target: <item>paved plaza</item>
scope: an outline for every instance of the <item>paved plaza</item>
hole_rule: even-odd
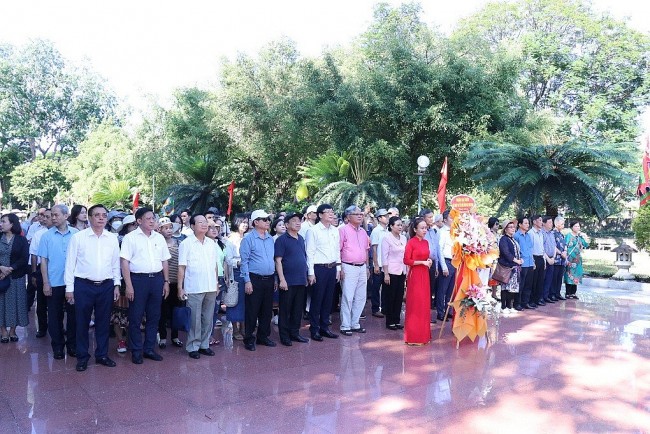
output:
[[[402,332],[384,329],[384,321],[370,316],[364,321],[368,334],[283,347],[270,348],[258,346],[257,352],[248,352],[237,341],[233,350],[215,346],[216,356],[192,360],[179,348],[162,349],[163,362],[145,361],[144,365],[132,365],[129,356],[115,353],[116,340],[111,339],[111,356],[117,363],[116,369],[96,365],[91,360],[87,372],[75,372],[76,359],[53,360],[48,338],[36,339],[34,326],[19,330],[20,342],[0,345],[0,433],[90,432],[179,433],[225,432],[230,433],[361,433],[427,432],[446,433],[507,433],[646,432],[650,426],[650,293],[579,289],[580,301],[568,300],[491,323],[492,342],[462,343],[458,351],[448,326],[441,339],[423,347],[407,347],[402,341]],[[437,339],[439,322],[432,331]],[[277,327],[271,337],[277,341]]]

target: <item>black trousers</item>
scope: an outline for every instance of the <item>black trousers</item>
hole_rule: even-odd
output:
[[[533,266],[527,267],[521,267],[520,282],[520,289],[516,301],[516,305],[524,306],[530,302],[531,298],[532,281],[533,273]]]
[[[565,267],[564,265],[553,265],[553,284],[551,290],[553,297],[559,298],[561,295],[562,280],[563,278]]]
[[[96,285],[83,279],[75,278],[74,283],[74,302],[76,318],[76,335],[77,357],[78,361],[88,361],[89,357],[89,324],[93,310],[95,314],[95,337],[96,341],[95,358],[102,358],[108,356],[109,330],[110,316],[113,303],[114,284],[112,279],[107,279],[103,283]]]
[[[575,284],[566,284],[565,282],[565,295],[575,295],[577,291],[577,285]]]
[[[43,282],[42,275],[39,267],[39,271],[36,275],[36,284],[35,288],[36,294],[36,311],[37,317],[38,331],[46,332],[48,328],[48,319],[47,298],[44,294],[43,289]]]
[[[153,351],[156,343],[156,336],[160,319],[164,278],[162,272],[160,272],[151,277],[131,273],[131,279],[134,290],[134,299],[129,303],[128,318],[129,322],[128,335],[128,344],[133,356],[141,355],[143,351],[148,353]],[[147,320],[145,326],[145,338],[143,343],[140,327],[143,317],[146,313]]]
[[[278,321],[280,339],[287,341],[292,337],[298,336],[302,318],[302,309],[304,302],[306,287],[305,285],[296,285],[294,286],[288,286],[287,290],[279,289],[279,316]]]
[[[47,307],[48,311],[48,330],[51,340],[51,345],[54,352],[62,352],[67,345],[67,351],[76,352],[76,318],[74,305],[70,305],[65,298],[65,286],[56,286],[52,288],[52,295],[48,297]],[[64,314],[67,315],[66,325],[67,335],[67,341],[63,326]]]
[[[545,274],[545,269],[546,263],[543,256],[533,256],[535,267],[533,271],[532,283],[531,300],[534,303],[538,303],[543,297],[543,290]]]
[[[161,314],[158,326],[158,330],[161,339],[167,339],[167,325],[171,326],[173,307],[181,307],[181,302],[178,298],[178,283],[170,283],[169,288],[169,294],[167,298],[162,300],[161,307]],[[171,328],[171,339],[178,338],[178,330]]]
[[[383,284],[382,301],[383,313],[385,314],[386,326],[395,325],[400,324],[400,318],[401,310],[404,294],[404,284],[406,276],[403,274],[398,275],[390,274],[390,285]]]
[[[310,332],[312,335],[318,333],[322,330],[329,330],[329,316],[332,310],[332,304],[336,282],[336,267],[330,268],[319,265],[314,265],[314,270],[316,281],[312,286],[311,301],[309,314],[310,318]]]
[[[429,270],[430,290],[430,309],[436,309],[436,294],[438,283],[438,279],[436,275],[436,271],[439,271],[439,275],[441,275],[442,271],[439,264],[435,263]]]
[[[271,332],[271,325],[273,301],[274,283],[274,276],[263,277],[250,273],[250,280],[253,287],[253,293],[245,295],[245,330],[244,343],[254,343],[256,339],[265,339],[269,337]],[[257,334],[254,335],[257,323]]]

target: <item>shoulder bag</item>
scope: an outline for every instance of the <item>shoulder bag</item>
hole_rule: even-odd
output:
[[[235,307],[238,303],[239,286],[239,282],[235,280],[231,280],[228,285],[226,290],[223,295],[222,300],[226,307]]]

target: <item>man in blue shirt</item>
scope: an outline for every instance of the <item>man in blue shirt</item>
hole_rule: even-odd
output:
[[[268,232],[270,221],[269,215],[263,210],[256,210],[251,215],[251,223],[253,230],[245,236],[241,242],[240,249],[241,264],[240,268],[242,277],[245,283],[245,330],[244,343],[246,350],[255,351],[255,343],[273,348],[277,344],[270,339],[273,297],[275,286],[274,240]],[[257,336],[253,335],[257,325]]]
[[[532,303],[542,306],[546,304],[543,300],[543,290],[544,278],[546,267],[546,263],[544,260],[544,246],[542,215],[533,215],[530,220],[531,228],[529,232],[533,245],[532,251],[534,264],[532,281],[531,298]]]
[[[307,265],[305,241],[299,232],[303,215],[299,213],[292,213],[285,217],[286,232],[275,240],[275,261],[279,282],[279,331],[281,343],[286,346],[292,346],[292,341],[305,343],[309,340],[299,335],[299,331],[301,323],[302,311],[307,280]]]
[[[543,257],[546,267],[543,280],[543,292],[540,301],[547,303],[556,303],[551,297],[554,271],[555,257],[557,252],[555,238],[553,234],[553,219],[549,216],[545,216],[542,218],[543,228],[544,253]]]
[[[76,322],[75,307],[66,301],[64,275],[68,243],[73,234],[79,231],[75,228],[69,227],[67,220],[69,208],[65,205],[55,205],[51,210],[52,227],[43,235],[39,243],[38,254],[41,258],[41,273],[43,280],[43,293],[48,299],[47,305],[48,315],[48,330],[50,335],[54,359],[59,360],[65,358],[64,349],[67,345],[67,352],[69,356],[76,357]],[[64,311],[67,315],[67,343],[64,333],[63,321]]]
[[[523,263],[521,269],[519,294],[515,308],[516,310],[529,309],[536,309],[536,304],[530,302],[532,283],[533,266],[534,266],[532,250],[533,250],[533,243],[529,233],[530,222],[528,217],[518,217],[518,230],[514,233],[514,238],[518,243],[520,247]]]

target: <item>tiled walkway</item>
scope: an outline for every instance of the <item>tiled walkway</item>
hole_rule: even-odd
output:
[[[112,354],[118,365],[115,369],[94,365],[92,357],[87,372],[75,372],[75,360],[53,360],[48,338],[36,339],[33,326],[19,331],[20,343],[0,344],[0,433],[83,432],[192,433],[211,432],[350,433],[369,432],[504,433],[645,432],[650,426],[650,295],[638,293],[630,297],[620,293],[580,291],[581,300],[562,302],[500,320],[490,331],[496,342],[463,343],[457,351],[448,328],[442,338],[424,347],[408,347],[403,344],[401,332],[386,330],[381,319],[370,317],[365,321],[368,334],[276,348],[259,347],[253,354],[236,342],[233,350],[215,347],[216,356],[193,360],[177,347],[160,351],[165,361],[132,365],[129,353],[122,357],[115,352],[116,340],[111,340]]]

